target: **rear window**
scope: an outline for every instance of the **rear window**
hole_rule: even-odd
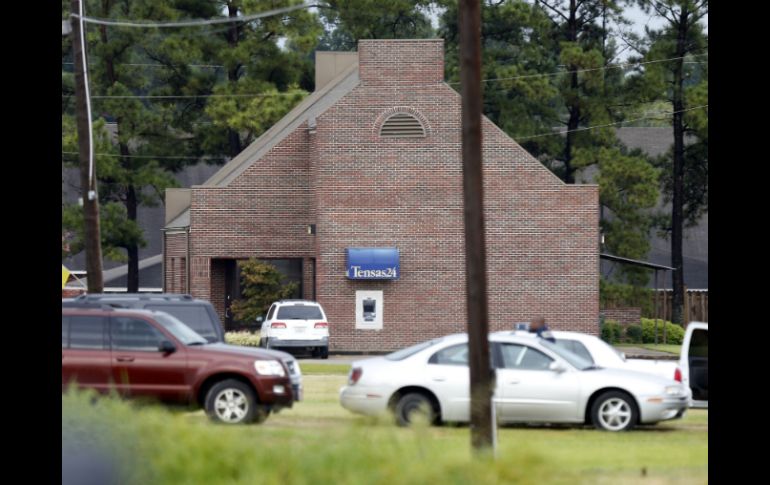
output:
[[[561,339],[556,339],[556,345],[566,349],[581,357],[587,361],[593,364],[594,361],[591,355],[586,348],[581,342],[575,340]]]
[[[303,305],[295,305],[281,306],[278,310],[276,318],[281,319],[289,319],[287,320],[296,319],[306,320],[315,319],[323,319],[323,315],[319,306],[315,305]]]
[[[441,338],[432,340],[420,343],[414,345],[394,352],[386,355],[384,357],[389,360],[396,361],[402,360],[423,350],[441,341]]]
[[[692,332],[689,350],[689,357],[708,357],[708,330],[697,329]]]
[[[212,322],[211,318],[205,307],[201,305],[166,305],[150,304],[145,307],[152,310],[165,312],[172,315],[209,341],[214,341],[218,340],[218,336],[215,331],[214,325],[219,325],[219,322]]]

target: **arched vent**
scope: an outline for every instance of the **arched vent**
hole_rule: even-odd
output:
[[[418,137],[426,137],[425,129],[417,118],[407,113],[396,113],[388,118],[383,124],[380,130],[380,136],[385,137],[405,138]]]

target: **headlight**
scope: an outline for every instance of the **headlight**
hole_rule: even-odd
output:
[[[258,360],[254,362],[254,366],[257,373],[261,375],[274,376],[285,376],[286,374],[284,369],[280,362],[276,360]]]
[[[665,389],[665,394],[669,396],[676,396],[683,395],[684,393],[682,386],[667,386]]]

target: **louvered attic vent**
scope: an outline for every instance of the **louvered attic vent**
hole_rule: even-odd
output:
[[[380,136],[385,137],[407,138],[412,137],[425,137],[425,131],[422,125],[418,119],[411,115],[403,113],[396,113],[387,119],[382,126],[380,132]]]

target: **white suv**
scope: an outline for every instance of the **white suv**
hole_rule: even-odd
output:
[[[328,321],[324,311],[319,303],[309,300],[282,300],[272,304],[269,309],[266,318],[259,317],[257,321],[262,323],[260,331],[260,346],[267,348],[305,348],[312,351],[312,356],[328,359],[328,350],[329,338]]]

